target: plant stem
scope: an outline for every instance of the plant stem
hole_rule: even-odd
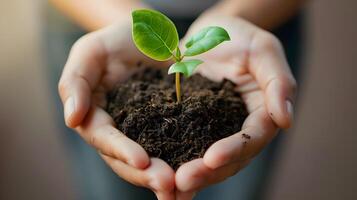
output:
[[[181,101],[181,90],[180,77],[180,73],[178,72],[176,72],[175,75],[176,90],[177,102],[180,103]]]
[[[180,73],[178,72],[175,73],[175,78],[176,92],[177,102],[180,103],[181,101],[181,88],[180,77]],[[176,53],[177,54],[175,54],[171,52],[171,54],[172,54],[175,61],[177,62],[181,62],[183,58],[183,56],[181,56],[181,53],[179,48],[177,46]]]

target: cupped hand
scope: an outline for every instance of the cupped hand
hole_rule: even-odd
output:
[[[204,16],[196,21],[189,30],[188,35],[208,25],[218,25],[224,27],[230,34],[232,41],[224,43],[215,49],[200,56],[206,62],[197,70],[203,75],[214,80],[228,78],[239,85],[238,89],[241,93],[250,114],[243,125],[242,131],[217,142],[210,147],[203,158],[194,160],[181,166],[176,173],[162,160],[154,158],[150,159],[142,147],[128,138],[115,128],[113,120],[104,110],[106,102],[105,94],[118,82],[126,80],[135,70],[138,62],[151,62],[136,50],[131,39],[130,25],[114,25],[96,32],[90,33],[79,40],[72,49],[59,83],[59,92],[65,108],[65,121],[68,126],[75,129],[87,142],[97,149],[102,157],[117,174],[126,180],[134,184],[152,189],[160,200],[167,199],[191,199],[194,193],[207,186],[221,181],[228,177],[233,175],[246,165],[275,135],[278,127],[285,128],[290,126],[292,119],[292,104],[294,95],[295,81],[291,74],[279,41],[269,33],[241,19],[222,16],[208,17]]]
[[[74,128],[86,142],[96,148],[101,156],[110,167],[120,176],[129,182],[139,186],[146,187],[154,191],[160,200],[168,200],[175,199],[174,189],[175,185],[174,180],[174,172],[170,166],[160,159],[150,158],[141,146],[125,136],[125,135],[115,128],[113,120],[104,109],[106,105],[106,93],[117,83],[123,81],[131,75],[135,71],[138,62],[149,62],[133,45],[131,37],[131,23],[125,25],[113,25],[109,27],[86,35],[77,41],[73,46],[59,82],[59,93],[64,106],[65,121],[68,127]]]
[[[280,42],[271,34],[242,19],[219,15],[202,15],[190,28],[184,40],[204,27],[217,25],[226,29],[231,36],[231,40],[206,53],[199,56],[205,62],[197,69],[200,74],[210,79],[218,81],[226,78],[238,84],[237,88],[246,104],[249,114],[240,132],[216,142],[208,149],[203,158],[194,160],[181,166],[176,173],[176,185],[177,189],[176,196],[178,200],[191,200],[194,193],[207,186],[222,181],[238,172],[274,138],[278,128],[287,128],[291,126],[293,113],[293,101],[296,84],[288,65]]]

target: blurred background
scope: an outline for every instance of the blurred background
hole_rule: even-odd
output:
[[[265,196],[266,200],[312,200],[357,199],[356,183],[357,177],[357,77],[357,53],[356,49],[357,43],[357,1],[353,0],[336,1],[328,0],[315,0],[306,6],[305,28],[304,69],[302,77],[295,125],[285,138],[274,167],[274,173],[270,175]],[[61,138],[62,131],[57,125],[58,116],[54,115],[56,107],[52,89],[49,85],[48,71],[49,65],[46,59],[46,49],[44,28],[45,12],[49,12],[42,1],[14,0],[0,0],[0,137],[0,200],[35,199],[78,199],[78,190],[72,179],[69,160]],[[57,52],[62,55],[67,52]]]

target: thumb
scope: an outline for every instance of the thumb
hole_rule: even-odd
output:
[[[96,87],[100,80],[105,66],[106,52],[102,43],[95,32],[94,32],[79,39],[73,46],[58,85],[59,94],[64,105],[64,113],[67,126],[73,128],[77,126],[81,123],[89,109],[92,90]]]

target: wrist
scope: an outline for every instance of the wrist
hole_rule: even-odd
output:
[[[121,1],[110,4],[112,5],[107,5],[106,9],[103,9],[103,11],[101,17],[98,21],[97,25],[97,29],[113,24],[126,24],[131,23],[131,12],[136,9],[147,8],[149,8],[149,6],[141,1],[133,0],[128,0],[130,1],[121,2]]]

